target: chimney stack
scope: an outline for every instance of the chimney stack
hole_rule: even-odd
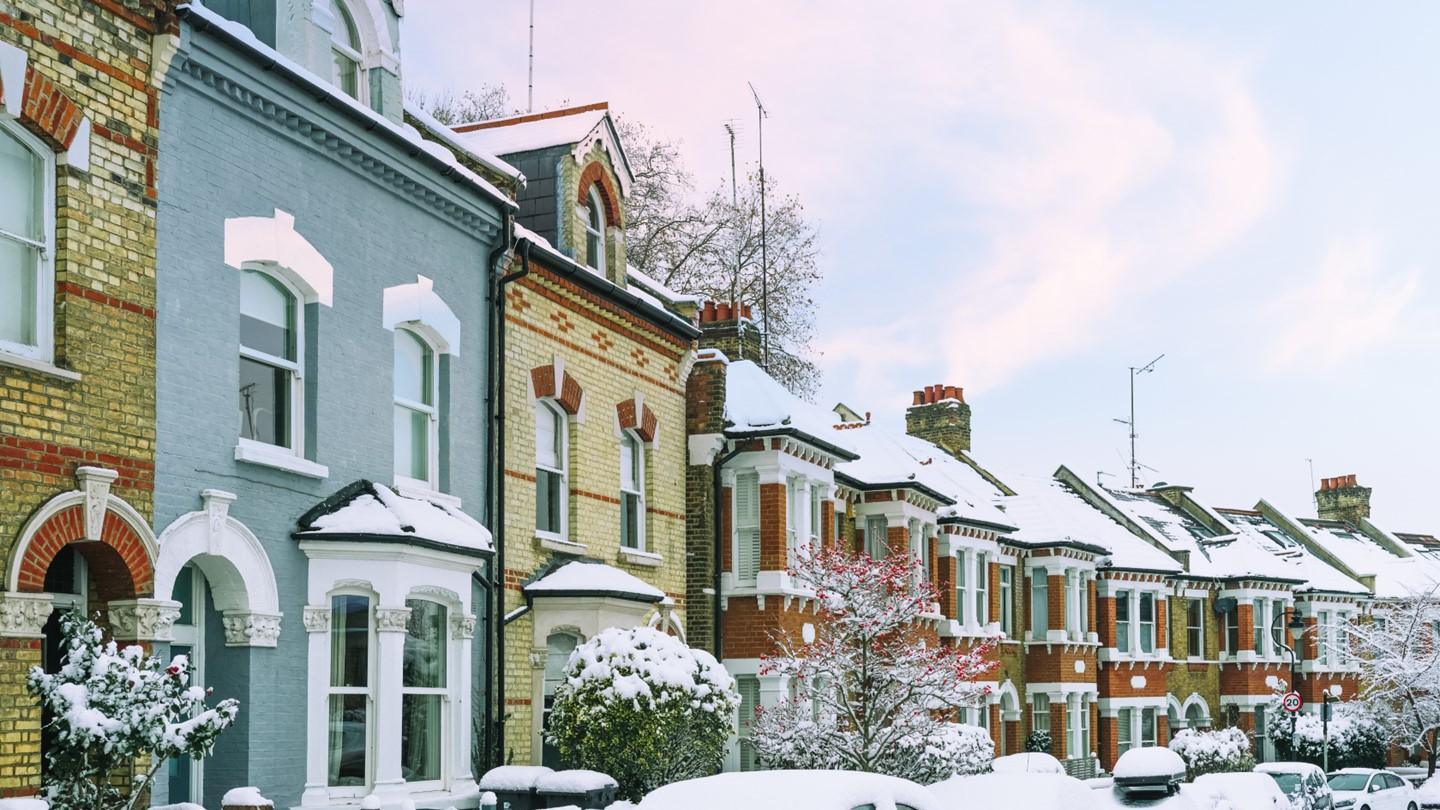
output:
[[[971,408],[965,403],[963,388],[952,385],[935,384],[913,392],[912,404],[906,412],[907,434],[932,442],[951,455],[956,457],[971,449]]]
[[[1371,513],[1370,506],[1371,488],[1358,485],[1355,473],[1328,478],[1323,478],[1320,483],[1320,489],[1315,495],[1318,516],[1322,519],[1342,521],[1354,524],[1358,523],[1360,518],[1369,518]]]
[[[760,331],[752,318],[752,309],[748,303],[706,301],[699,309],[699,323],[702,333],[699,343],[700,349],[715,349],[721,352],[730,360],[761,360],[762,346]]]

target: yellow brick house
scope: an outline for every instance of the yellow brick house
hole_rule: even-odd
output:
[[[577,645],[608,627],[656,626],[684,638],[686,433],[685,388],[698,329],[694,321],[694,299],[679,295],[628,266],[625,260],[625,197],[633,178],[606,104],[590,105],[457,126],[456,133],[466,145],[501,156],[525,174],[527,183],[518,196],[515,248],[503,280],[500,460],[496,497],[501,499],[497,564],[504,576],[501,679],[496,696],[502,707],[501,762],[561,765],[542,740],[546,711],[569,655]]]

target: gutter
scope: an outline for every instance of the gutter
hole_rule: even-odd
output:
[[[908,480],[890,483],[872,483],[862,482],[847,474],[837,471],[833,474],[836,479],[843,480],[848,486],[862,492],[885,491],[896,489],[912,489],[934,500],[938,501],[941,506],[953,506],[958,503],[952,498],[926,485],[914,480]],[[1007,528],[1013,531],[1013,526]]]
[[[720,508],[722,492],[722,469],[726,463],[745,450],[735,448],[717,457],[713,463],[712,472],[713,557],[712,588],[713,592],[712,603],[714,634],[714,648],[713,653],[718,662],[723,660],[722,584],[723,537],[721,529]]]
[[[735,440],[754,439],[760,439],[774,437],[790,437],[800,439],[819,448],[843,461],[857,461],[860,457],[852,451],[837,446],[795,428],[787,427],[751,430],[745,430],[739,433],[733,428],[724,432],[726,438]]]
[[[496,552],[491,575],[494,607],[492,616],[504,616],[505,540],[504,509],[505,420],[504,416],[505,370],[505,285],[529,272],[529,246],[526,242],[521,253],[522,269],[500,277],[503,259],[513,248],[513,218],[508,212],[505,218],[505,238],[490,257],[490,277],[495,279],[492,294],[491,339],[490,388],[487,405],[490,429],[487,433],[487,459],[491,478],[486,511]],[[494,749],[487,764],[494,766],[504,763],[505,675],[503,671],[506,620],[492,621],[495,636],[493,646],[487,654],[491,659],[495,698],[492,702],[496,715],[487,717],[492,723]],[[501,665],[497,674],[492,664],[496,659]]]

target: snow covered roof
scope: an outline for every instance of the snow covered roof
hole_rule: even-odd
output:
[[[672,304],[692,304],[699,303],[703,296],[679,293],[653,277],[632,266],[627,264],[627,274],[629,282],[633,285],[642,287],[652,294]]]
[[[1055,478],[1014,477],[1008,482],[1018,494],[999,499],[997,503],[1004,511],[1007,521],[1019,528],[1007,539],[1028,545],[1040,546],[1061,543],[1081,543],[1106,549],[1116,568],[1149,571],[1179,572],[1183,569],[1174,558],[1135,534],[1088,503],[1071,487]]]
[[[1399,598],[1414,592],[1427,592],[1440,583],[1440,561],[1427,554],[1417,553],[1397,539],[1391,538],[1394,548],[1388,547],[1348,522],[1313,519],[1302,519],[1296,522],[1307,532],[1308,539],[1358,575],[1364,577],[1374,576],[1374,593],[1381,598]],[[1374,531],[1382,531],[1372,525]]]
[[[560,146],[573,146],[572,154],[578,162],[598,139],[608,153],[622,187],[622,193],[627,193],[633,175],[608,110],[608,102],[599,102],[573,107],[459,124],[452,128],[461,142],[488,153],[499,155],[512,155]]]
[[[1000,493],[968,464],[950,455],[929,441],[866,423],[831,424],[858,454],[859,458],[837,464],[835,472],[863,486],[876,487],[920,486],[944,503],[938,511],[939,516],[1009,528],[1014,524],[992,503]]]
[[[182,3],[176,10],[192,21],[199,21],[202,28],[210,28],[224,33],[228,39],[299,83],[306,85],[313,96],[365,119],[368,124],[404,142],[413,149],[412,155],[424,154],[441,165],[445,174],[452,175],[509,207],[517,207],[510,196],[460,163],[451,148],[423,137],[414,127],[394,122],[341,91],[331,83],[284,56],[258,39],[247,26],[224,17],[200,3]],[[518,171],[483,148],[466,145],[466,149],[473,158],[500,174],[524,181]],[[433,119],[422,112],[415,116],[429,127]],[[460,148],[460,143],[446,139],[451,146]],[[413,105],[406,110],[414,115]]]
[[[725,416],[727,423],[726,434],[730,436],[765,435],[794,433],[840,457],[853,459],[858,453],[844,431],[836,431],[833,426],[837,420],[833,413],[803,400],[786,389],[751,360],[731,361],[727,366]]]
[[[1220,515],[1253,547],[1263,550],[1270,558],[1259,558],[1253,561],[1264,567],[1258,569],[1282,578],[1298,579],[1305,583],[1296,590],[1312,590],[1336,593],[1367,594],[1369,588],[1323,560],[1307,547],[1288,535],[1259,512],[1251,510],[1220,510]]]
[[[578,561],[566,561],[523,587],[526,596],[611,596],[645,602],[659,602],[665,599],[665,593],[631,574],[603,563]]]
[[[847,810],[854,807],[868,805],[888,807],[901,803],[922,810],[939,806],[939,802],[926,788],[907,780],[885,775],[847,771],[772,770],[768,771],[733,772],[672,783],[649,793],[639,805],[639,810],[732,810],[739,807],[748,810],[796,810],[803,808]]]
[[[304,514],[294,537],[301,540],[332,539],[394,540],[473,552],[488,552],[493,550],[491,535],[488,529],[459,509],[448,505],[400,495],[384,484],[360,480],[347,486]]]

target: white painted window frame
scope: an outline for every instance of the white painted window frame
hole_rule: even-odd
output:
[[[333,60],[335,53],[353,62],[356,74],[356,93],[354,97],[361,104],[369,106],[369,91],[368,70],[364,54],[337,39],[338,32],[345,26],[346,20],[338,17],[334,22],[335,29],[331,31],[329,44]],[[361,47],[365,47],[365,34],[353,10],[345,0],[334,0],[337,9],[348,18],[355,31]],[[337,82],[336,89],[343,93],[343,89]]]
[[[379,601],[378,595],[368,590],[353,588],[340,588],[327,593],[325,597],[332,618],[327,634],[327,645],[333,646],[336,629],[333,619],[335,598],[346,596],[358,596],[367,599],[367,682],[365,687],[337,687],[332,685],[333,675],[329,668],[332,657],[327,656],[324,701],[327,723],[331,696],[360,693],[366,697],[366,744],[365,783],[360,786],[338,786],[328,784],[329,758],[330,753],[328,735],[325,743],[327,782],[325,789],[332,798],[360,798],[368,794],[374,786],[377,748],[375,744],[376,726],[376,714],[379,708],[375,690],[378,678],[376,611]]]
[[[606,240],[607,226],[603,201],[596,187],[592,184],[589,190],[582,220],[586,237],[584,248],[584,264],[603,276],[606,274],[607,258],[607,247]],[[592,265],[589,244],[590,238],[595,238],[597,246],[597,254]],[[592,221],[592,216],[598,223],[598,231]]]
[[[621,464],[620,490],[622,505],[622,530],[624,503],[626,496],[634,497],[636,506],[636,533],[634,546],[625,546],[625,538],[622,533],[621,542],[622,548],[643,552],[648,552],[646,516],[646,492],[648,481],[646,473],[645,443],[634,430],[626,429],[622,431],[619,449]],[[632,480],[629,489],[623,475],[623,456],[633,451]]]
[[[0,239],[18,243],[37,250],[39,254],[33,305],[35,316],[35,346],[0,340],[0,353],[48,364],[53,360],[54,330],[56,227],[56,160],[54,152],[15,120],[7,117],[0,117],[0,131],[12,136],[23,146],[39,158],[41,162],[42,193],[40,202],[43,239],[39,241],[0,230]]]
[[[458,651],[451,636],[451,621],[454,614],[454,607],[444,602],[412,595],[406,599],[405,607],[410,608],[410,602],[427,602],[440,607],[442,611],[441,630],[446,657],[443,673],[444,687],[408,687],[403,685],[403,678],[397,699],[403,716],[403,699],[409,695],[440,695],[440,731],[438,737],[440,741],[440,778],[406,783],[407,789],[413,792],[442,791],[451,779],[450,737],[452,722],[451,717],[455,703],[454,691],[456,687],[453,669],[454,658]]]
[[[305,459],[305,440],[304,425],[307,408],[305,393],[305,359],[308,347],[305,326],[305,297],[285,276],[266,263],[246,263],[241,272],[259,273],[278,283],[292,299],[294,321],[295,361],[250,348],[239,342],[239,357],[288,371],[290,392],[290,412],[289,417],[290,447],[284,447],[238,436],[238,447],[259,458],[292,456],[296,459]],[[235,314],[238,321],[240,314],[238,307]]]
[[[427,416],[426,440],[427,444],[427,477],[422,480],[399,473],[399,459],[395,459],[395,477],[397,485],[403,489],[415,489],[433,491],[439,491],[439,431],[440,423],[439,400],[441,367],[440,358],[441,353],[431,340],[417,330],[398,325],[394,330],[394,340],[400,340],[402,333],[418,340],[427,353],[431,370],[428,393],[433,404],[428,405],[401,397],[394,390],[398,369],[392,369],[392,391],[393,405]]]
[[[560,478],[559,495],[559,532],[535,528],[536,535],[565,542],[569,541],[568,507],[569,503],[569,438],[568,433],[569,423],[568,414],[558,403],[548,398],[543,398],[536,401],[535,414],[537,420],[536,435],[537,443],[539,435],[538,422],[541,418],[554,419],[558,440],[558,467],[548,467],[540,463],[537,444],[535,465],[536,469],[558,474]],[[536,480],[537,494],[536,503],[538,508],[538,492],[540,482],[538,474]]]

